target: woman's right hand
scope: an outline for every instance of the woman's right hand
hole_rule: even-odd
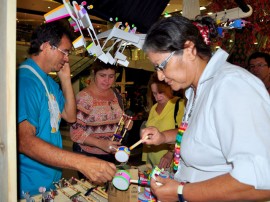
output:
[[[99,145],[100,149],[101,149],[106,152],[109,153],[110,153],[114,154],[117,150],[120,145],[121,147],[121,143],[116,141],[106,140],[102,140],[102,143]]]
[[[141,136],[142,142],[148,145],[159,145],[165,143],[166,139],[165,135],[163,133],[159,132],[159,130],[155,127],[149,126],[151,127],[147,127],[141,130]]]

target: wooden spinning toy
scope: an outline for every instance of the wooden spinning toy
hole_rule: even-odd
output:
[[[130,116],[125,115],[127,114],[123,114],[121,118],[118,123],[117,127],[112,138],[112,141],[117,141],[121,142],[125,136],[126,133],[132,120],[132,117]]]
[[[125,146],[121,146],[116,149],[115,157],[117,161],[123,163],[128,161],[129,160],[130,152],[133,149],[143,142],[144,139],[145,141],[148,137],[147,135],[145,138],[140,140],[131,146],[129,148]]]

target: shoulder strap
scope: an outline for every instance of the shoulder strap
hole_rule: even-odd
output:
[[[118,100],[119,106],[120,106],[122,110],[124,110],[123,99],[121,95],[117,89],[116,88],[112,88],[112,89],[114,92]]]
[[[47,86],[45,82],[42,78],[36,71],[35,69],[28,65],[23,65],[20,67],[18,68],[24,68],[29,69],[32,73],[36,75],[36,77],[40,80],[44,87],[48,96],[49,99],[49,96],[50,98],[49,93]]]
[[[178,98],[176,101],[175,105],[174,114],[175,128],[178,128],[178,124],[176,119],[179,108],[179,103],[181,99],[182,98]]]
[[[50,116],[50,122],[52,129],[52,131],[53,133],[59,130],[59,122],[60,112],[59,107],[57,102],[52,99],[54,98],[51,97],[46,84],[44,80],[42,78],[34,68],[28,65],[23,65],[18,68],[25,68],[29,70],[40,80],[44,87],[47,94],[48,100],[48,104]]]

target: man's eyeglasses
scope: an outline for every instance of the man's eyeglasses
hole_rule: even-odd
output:
[[[172,52],[171,53],[161,64],[157,65],[154,67],[156,71],[162,71],[167,68],[166,67],[166,66],[169,61],[174,54],[176,52],[174,51]]]
[[[66,56],[68,57],[71,53],[71,51],[69,51],[63,50],[55,46],[51,46],[55,49],[56,49],[62,53]]]
[[[260,68],[263,67],[268,66],[268,64],[264,64],[260,63],[258,64],[253,64],[249,65],[249,68],[252,69],[256,67]]]

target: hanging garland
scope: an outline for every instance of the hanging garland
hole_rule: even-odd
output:
[[[257,51],[267,52],[270,53],[270,39],[269,41],[270,33],[270,0],[260,0],[256,1],[252,0],[246,0],[245,2],[252,7],[253,11],[252,15],[244,20],[248,23],[241,29],[223,30],[223,36],[217,40],[212,44],[215,46],[219,46],[229,52],[230,56],[229,61],[240,66],[245,67],[247,58],[252,52]],[[238,7],[235,1],[227,0],[213,0],[211,4],[206,7],[214,13],[222,11],[233,8]]]

